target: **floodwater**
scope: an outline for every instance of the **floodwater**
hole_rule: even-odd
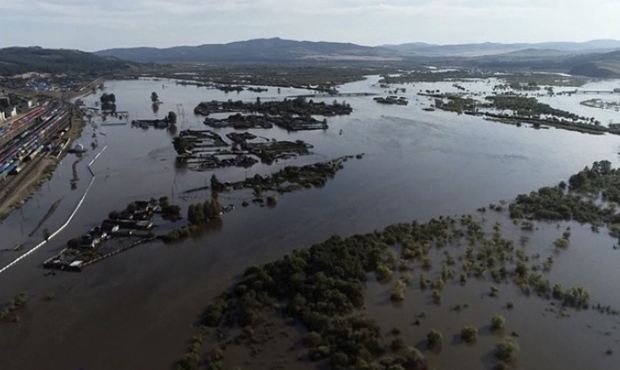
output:
[[[393,304],[390,299],[393,282],[381,284],[371,278],[366,294],[367,314],[381,325],[388,342],[395,337],[389,334],[394,327],[402,331],[401,339],[408,345],[413,345],[424,351],[432,368],[443,369],[492,369],[498,363],[494,356],[495,345],[504,337],[515,333],[520,350],[513,368],[554,370],[575,369],[617,369],[617,359],[605,353],[609,349],[615,353],[620,350],[620,319],[616,316],[603,314],[593,310],[566,310],[567,317],[559,315],[561,303],[539,297],[534,292],[529,296],[522,294],[513,282],[498,283],[470,277],[463,286],[458,281],[458,262],[456,281],[449,280],[443,288],[439,306],[433,303],[430,287],[424,290],[419,288],[419,278],[421,273],[434,281],[440,276],[440,266],[446,252],[456,259],[464,253],[464,244],[432,251],[433,271],[425,271],[417,262],[408,273],[412,278],[403,303]],[[487,231],[491,233],[491,226],[498,222],[502,223],[502,234],[524,251],[534,264],[541,264],[550,256],[554,261],[550,272],[539,271],[552,285],[558,283],[565,289],[572,287],[586,287],[592,297],[591,303],[620,308],[620,297],[614,294],[613,286],[620,278],[616,267],[620,254],[612,247],[618,242],[609,236],[605,230],[595,234],[586,226],[572,222],[552,223],[538,223],[536,232],[522,231],[509,220],[506,213],[487,212],[484,216]],[[426,350],[426,335],[432,330],[439,330],[443,335],[442,351]],[[461,329],[466,326],[474,326],[479,332],[475,345],[464,344],[459,337]],[[569,227],[571,232],[569,250],[557,251],[552,243]],[[498,331],[490,330],[491,317],[500,314],[506,319],[505,329]],[[500,290],[496,298],[489,295],[492,285]],[[522,236],[530,240],[522,248],[519,241]],[[514,307],[507,309],[507,303],[512,303]]]
[[[79,178],[76,189],[71,189],[73,154],[66,157],[52,178],[25,205],[0,224],[2,249],[24,244],[22,252],[0,252],[1,267],[41,240],[44,228],[52,231],[64,222],[91,180],[86,165],[107,144],[107,149],[93,165],[96,180],[76,218],[58,237],[0,276],[0,303],[23,291],[30,297],[19,324],[0,324],[0,369],[168,369],[185,349],[187,339],[193,334],[191,325],[211,298],[230,285],[246,266],[270,261],[293,249],[305,247],[335,234],[346,235],[371,231],[398,222],[472,212],[479,207],[557,182],[597,160],[607,159],[618,165],[620,137],[590,135],[554,129],[542,130],[506,125],[446,112],[421,110],[433,102],[417,95],[417,90],[431,88],[448,90],[452,83],[406,85],[409,106],[386,106],[375,103],[371,97],[336,98],[350,103],[355,111],[351,116],[329,118],[329,130],[292,133],[276,128],[269,130],[249,130],[256,135],[280,139],[301,139],[313,145],[313,154],[268,166],[260,164],[248,169],[231,168],[199,173],[176,168],[171,134],[167,131],[119,126],[87,126],[79,142],[89,149],[95,132],[99,147],[89,151],[75,167]],[[225,216],[221,228],[176,245],[148,244],[88,267],[81,273],[58,273],[48,277],[40,263],[61,250],[66,241],[99,224],[111,210],[122,209],[131,201],[166,195],[181,206],[207,198],[205,191],[183,198],[182,191],[206,185],[212,173],[225,180],[238,180],[256,173],[269,173],[285,165],[309,163],[357,153],[365,153],[363,160],[352,160],[323,188],[282,195],[276,208],[239,207]],[[309,93],[303,90],[270,88],[265,93],[226,93],[202,87],[181,86],[170,80],[106,81],[105,90],[84,98],[86,106],[93,106],[102,92],[114,92],[118,111],[128,111],[131,119],[161,118],[169,111],[178,112],[179,130],[190,128],[204,129],[203,117],[193,115],[193,108],[201,101],[215,99],[275,99]],[[615,253],[587,253],[585,238],[580,261],[557,263],[565,267],[564,280],[575,274],[594,293],[605,293],[616,275],[589,275],[594,266],[613,270]],[[575,343],[550,340],[543,343],[565,369],[572,365],[561,358],[579,354]],[[480,368],[485,363],[481,353],[475,351],[454,357],[462,362],[438,362],[440,367]],[[375,77],[343,86],[341,92],[368,92],[386,95]],[[58,209],[33,237],[28,236],[52,204],[61,199]],[[150,93],[155,90],[163,102],[156,114],[152,111]],[[493,84],[476,81],[462,84],[471,90],[492,88]],[[532,304],[532,312],[545,305],[533,298],[522,302],[517,296],[515,304]],[[537,364],[526,359],[531,348],[522,344],[525,368],[535,368]],[[515,310],[514,314],[523,314],[520,334],[527,335],[527,312]],[[576,337],[582,334],[571,323],[572,318],[561,322]],[[220,202],[239,204],[237,195],[223,195]],[[490,318],[492,309],[482,309],[478,320]],[[533,339],[542,328],[558,330],[555,326],[530,328]],[[608,359],[602,359],[598,368],[610,368]],[[400,308],[400,315],[413,317],[413,313]],[[419,341],[426,333],[420,329],[416,337]],[[454,326],[463,326],[456,315]],[[591,369],[600,363],[591,361]]]

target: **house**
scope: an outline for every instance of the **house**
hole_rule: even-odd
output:
[[[81,237],[80,242],[80,247],[93,249],[97,247],[101,242],[101,240],[89,234],[86,234]]]
[[[4,96],[0,97],[0,112],[3,112],[4,119],[7,119],[17,115],[17,107],[15,106],[11,103],[11,99],[7,96]]]
[[[81,237],[80,243],[82,248],[91,248],[93,249],[98,247],[105,240],[109,239],[108,233],[101,227],[94,227],[86,234]]]
[[[105,220],[102,226],[102,228],[108,233],[106,234],[111,235],[115,233],[120,229],[119,225],[118,225],[113,222],[109,220]]]
[[[108,239],[108,233],[101,227],[93,227],[89,232],[90,235],[96,238],[98,238],[102,240]]]
[[[33,100],[27,97],[21,96],[14,94],[9,94],[9,98],[12,104],[16,107],[19,112],[22,112],[27,110],[31,108],[35,105]]]

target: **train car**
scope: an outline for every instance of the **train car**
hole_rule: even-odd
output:
[[[5,172],[7,176],[10,175],[12,175],[17,167],[18,166],[14,163],[12,163],[9,167],[5,169]]]
[[[31,161],[38,156],[39,152],[40,154],[44,147],[44,146],[37,142],[33,150],[30,151],[26,158],[27,161]]]
[[[0,178],[6,178],[11,170],[11,168],[10,168],[13,163],[12,161],[10,162],[4,163],[1,165],[0,166]]]

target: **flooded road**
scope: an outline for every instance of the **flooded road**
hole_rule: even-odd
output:
[[[303,140],[313,145],[312,155],[279,162],[272,166],[258,164],[248,169],[230,168],[200,173],[177,168],[170,131],[88,123],[79,142],[90,149],[96,134],[97,144],[75,167],[79,178],[75,189],[70,188],[76,156],[68,155],[51,178],[25,205],[0,224],[2,249],[24,244],[22,252],[0,252],[0,266],[5,265],[42,239],[42,229],[56,230],[67,218],[89,184],[87,164],[105,144],[108,149],[92,167],[98,178],[73,222],[52,242],[0,276],[0,303],[24,291],[29,298],[19,324],[0,324],[0,369],[43,369],[54,363],[54,369],[166,369],[180,356],[191,333],[191,324],[210,299],[227,287],[246,266],[270,261],[295,248],[305,247],[335,234],[346,235],[374,230],[398,222],[472,212],[479,207],[564,180],[595,160],[608,159],[617,166],[620,136],[595,136],[554,129],[542,130],[511,126],[441,111],[423,111],[432,102],[415,94],[430,83],[408,88],[409,106],[386,106],[375,103],[370,96],[340,98],[353,106],[353,115],[328,119],[329,130],[291,133],[280,129],[248,130],[256,135],[279,139]],[[183,196],[182,191],[207,185],[212,172],[225,181],[239,180],[256,173],[265,174],[289,164],[304,164],[356,153],[366,153],[362,160],[350,161],[324,188],[284,194],[275,208],[239,207],[225,216],[221,228],[209,231],[199,237],[173,245],[147,244],[89,267],[81,273],[47,274],[40,264],[64,247],[65,242],[99,224],[111,210],[124,208],[129,202],[163,196],[182,206],[207,198],[206,192]],[[199,101],[228,99],[265,100],[310,93],[304,90],[269,88],[266,93],[226,93],[201,87],[177,85],[173,80],[106,81],[105,90],[84,98],[86,106],[94,106],[102,92],[115,93],[118,111],[129,111],[129,120],[162,118],[170,111],[177,112],[179,129],[205,129],[203,118],[192,113]],[[378,76],[346,85],[340,91],[385,94],[377,84]],[[601,254],[577,264],[566,261],[566,271],[585,271],[602,259],[620,258],[614,254]],[[59,207],[36,234],[28,236],[50,207],[60,199]],[[155,90],[164,103],[153,113],[149,94]],[[592,291],[609,283],[605,278],[592,279]],[[221,194],[222,204],[236,203],[235,195]],[[479,320],[489,318],[493,309],[481,309]],[[540,311],[539,302],[531,298],[532,310]],[[484,355],[474,351],[454,359]],[[451,84],[436,84],[435,88],[447,90]],[[453,319],[455,328],[464,324],[458,318]],[[481,361],[474,358],[472,368],[479,368]],[[386,316],[377,304],[377,316]],[[568,343],[562,350],[567,353],[573,348]],[[438,363],[448,369],[454,363]],[[330,103],[334,98],[316,98]],[[380,291],[370,286],[369,294]],[[407,310],[401,309],[400,315],[408,316]],[[613,269],[613,262],[602,266]],[[541,355],[532,359],[549,360]],[[472,86],[486,84],[472,81]]]

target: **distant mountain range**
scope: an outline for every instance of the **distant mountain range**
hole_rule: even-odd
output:
[[[620,41],[614,40],[594,40],[585,42],[556,42],[534,43],[514,43],[508,44],[496,43],[461,44],[445,45],[441,45],[422,43],[410,43],[395,45],[383,45],[382,48],[394,51],[401,55],[416,56],[441,57],[451,56],[454,57],[477,57],[504,54],[522,51],[523,50],[532,50],[553,51],[557,53],[568,54],[577,54],[597,52],[606,52],[620,49]]]
[[[0,49],[0,74],[15,74],[30,71],[55,72],[69,71],[78,72],[90,72],[115,71],[131,68],[141,63],[172,64],[176,63],[211,64],[235,63],[296,64],[336,63],[340,65],[360,64],[391,65],[406,68],[414,65],[429,64],[433,65],[477,67],[504,71],[525,70],[552,71],[572,73],[595,77],[620,77],[620,40],[597,40],[579,43],[575,42],[554,42],[530,44],[525,43],[511,44],[489,43],[453,45],[437,45],[418,43],[372,47],[346,43],[297,41],[272,38],[259,39],[222,44],[208,44],[196,46],[182,46],[167,48],[156,48],[144,47],[111,49],[90,53],[73,50],[63,50],[45,49],[37,47]]]
[[[350,43],[316,42],[286,40],[277,38],[259,39],[222,44],[208,44],[196,46],[182,46],[167,48],[128,48],[103,50],[95,53],[98,55],[117,58],[137,62],[152,62],[159,63],[182,62],[191,63],[214,62],[271,62],[294,61],[395,61],[403,59],[398,53],[384,48],[363,46]]]
[[[133,63],[123,61],[110,57],[104,57],[89,53],[76,50],[58,49],[47,49],[39,47],[12,47],[0,49],[0,74],[7,75],[13,75],[31,71],[44,72],[102,72],[118,70],[130,68]]]
[[[582,42],[517,43],[512,44],[490,43],[451,45],[437,45],[422,43],[413,43],[372,47],[346,43],[296,41],[273,38],[252,40],[223,44],[210,44],[195,46],[183,46],[168,48],[134,48],[112,49],[96,52],[98,56],[109,57],[136,62],[169,63],[219,63],[223,62],[238,63],[304,63],[327,62],[370,62],[412,64],[433,63],[447,65],[459,65],[500,69],[524,69],[551,70],[578,73],[596,77],[620,76],[620,55],[615,51],[620,49],[620,41],[612,40],[597,40]]]
[[[603,53],[620,49],[620,41],[612,40],[597,40],[580,42],[515,43],[511,44],[491,43],[444,45],[421,43],[411,43],[396,45],[386,45],[375,47],[365,46],[349,43],[317,42],[285,40],[278,38],[258,39],[222,44],[209,44],[194,46],[182,46],[167,48],[124,48],[103,50],[95,53],[99,55],[137,62],[169,63],[174,62],[202,63],[209,62],[265,62],[303,60],[308,61],[397,61],[419,57],[447,57],[470,58],[512,54],[523,57],[525,52],[536,57],[553,56],[571,56],[590,53]]]

